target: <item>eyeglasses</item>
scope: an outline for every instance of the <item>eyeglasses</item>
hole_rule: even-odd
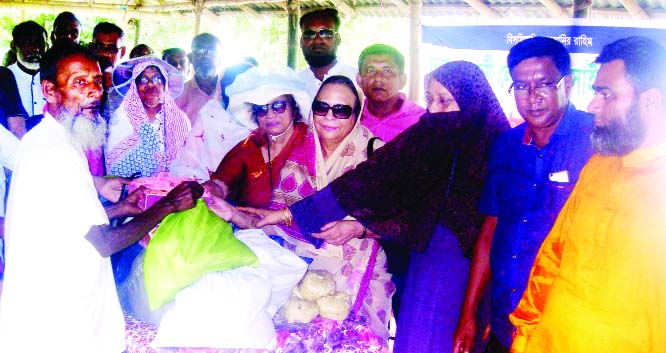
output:
[[[430,94],[426,94],[425,99],[426,105],[429,106],[434,103],[438,103],[443,109],[449,108],[447,107],[454,102],[455,102],[455,99],[451,98],[434,97]]]
[[[165,80],[163,77],[159,76],[154,76],[149,78],[144,76],[141,76],[138,81],[138,83],[145,85],[151,82],[156,86],[165,84]]]
[[[556,82],[539,82],[533,87],[526,82],[514,81],[509,88],[508,92],[512,94],[512,89],[516,98],[523,99],[527,99],[530,95],[531,91],[535,91],[535,94],[543,98],[547,98],[551,96],[559,87],[565,76],[561,76]]]
[[[312,105],[313,114],[320,116],[326,116],[329,110],[331,110],[335,118],[340,119],[349,119],[352,113],[352,107],[348,105],[338,104],[331,106],[323,101],[315,100]]]
[[[287,101],[283,100],[281,101],[277,101],[270,104],[260,105],[252,105],[252,109],[253,113],[256,117],[263,117],[268,114],[269,108],[276,114],[280,114],[285,112],[287,107]]]
[[[316,30],[306,30],[302,32],[302,38],[308,40],[315,40],[317,33],[321,39],[330,39],[334,38],[335,34],[337,33],[335,30],[326,28],[321,28],[321,29],[314,31]]]

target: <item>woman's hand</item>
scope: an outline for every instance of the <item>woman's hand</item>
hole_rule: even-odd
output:
[[[207,200],[207,204],[210,210],[214,212],[217,216],[223,219],[228,222],[232,222],[235,217],[237,213],[236,208],[227,202],[223,199],[211,193],[210,196]]]
[[[347,243],[350,239],[362,237],[367,230],[365,228],[360,222],[356,221],[340,220],[342,221],[335,221],[328,223],[321,228],[321,232],[312,234],[313,237],[323,239],[327,242],[334,245],[341,245]]]
[[[207,181],[202,184],[206,192],[208,192],[210,195],[214,195],[221,199],[225,199],[229,192],[229,188],[223,181],[217,180],[212,179]]]
[[[256,222],[254,226],[257,228],[261,228],[267,225],[271,225],[282,224],[286,222],[285,215],[285,210],[273,210],[261,209],[249,207],[238,207],[238,210],[245,212],[252,215],[258,216],[261,219]]]
[[[98,193],[105,198],[110,201],[114,203],[118,202],[122,191],[123,186],[131,181],[125,178],[115,177],[108,178],[104,177],[93,176],[94,185]]]
[[[459,321],[453,337],[454,348],[453,349],[453,353],[467,353],[471,352],[473,347],[476,334],[476,321],[473,315],[471,316],[462,315]]]

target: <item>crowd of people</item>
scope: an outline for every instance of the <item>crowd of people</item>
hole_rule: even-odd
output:
[[[300,20],[300,47],[309,66],[300,73],[288,68],[268,71],[251,58],[221,71],[222,42],[210,32],[195,36],[188,51],[170,47],[159,58],[147,44],[136,45],[125,62],[124,31],[107,21],[94,26],[92,43],[80,45],[81,23],[72,12],[63,12],[56,18],[51,35],[35,21],[22,22],[13,29],[11,46],[16,61],[0,69],[0,193],[5,194],[4,170],[11,171],[5,218],[0,218],[0,239],[4,280],[0,285],[0,352],[125,352],[124,309],[118,292],[145,250],[141,240],[168,215],[193,208],[205,190],[210,211],[241,229],[260,229],[309,262],[309,269],[330,272],[338,289],[349,295],[351,310],[386,344],[395,338],[394,353],[439,352],[666,352],[666,223],[666,49],[652,39],[631,36],[607,44],[595,61],[600,65],[593,87],[595,94],[585,113],[569,102],[573,80],[570,55],[561,43],[548,37],[530,37],[512,47],[507,58],[513,96],[524,123],[512,128],[481,68],[468,61],[451,61],[425,75],[425,109],[401,94],[407,80],[404,56],[391,45],[374,44],[361,51],[356,67],[338,61],[340,19],[335,8],[305,13]],[[144,188],[123,192],[135,177],[157,177],[166,173],[187,179],[146,210],[139,205]],[[389,324],[392,315],[397,325],[396,337],[390,337]],[[128,218],[124,223],[111,225],[110,220]]]

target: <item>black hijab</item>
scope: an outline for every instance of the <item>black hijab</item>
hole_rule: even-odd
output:
[[[383,237],[421,251],[425,249],[439,221],[454,231],[465,254],[470,255],[484,217],[478,210],[477,205],[487,172],[487,156],[493,138],[510,126],[483,72],[474,64],[462,60],[445,64],[426,76],[426,80],[435,79],[450,91],[462,110],[458,112],[431,114],[427,113],[415,124],[376,152],[373,157],[337,179],[330,184],[331,189],[341,207],[371,230]]]

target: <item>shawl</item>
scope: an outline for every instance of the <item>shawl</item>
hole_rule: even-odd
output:
[[[445,64],[427,76],[443,84],[453,95],[462,111],[434,114],[427,113],[415,124],[375,153],[373,157],[337,179],[330,184],[330,189],[343,211],[359,220],[368,228],[386,238],[420,251],[425,250],[438,222],[450,228],[457,236],[464,253],[470,255],[484,217],[476,208],[487,172],[487,157],[493,138],[510,126],[483,72],[475,64],[459,61]]]
[[[331,182],[367,159],[367,153],[368,141],[374,136],[365,126],[361,125],[359,117],[351,130],[325,162],[317,130],[312,128],[306,137],[302,145],[292,151],[280,173],[280,178],[273,191],[272,201],[268,208],[281,209],[289,206],[325,187]],[[289,227],[279,225],[286,233],[301,240],[308,241],[312,240],[303,236],[295,226]],[[375,149],[382,146],[384,142],[376,141],[374,145]]]
[[[127,177],[136,172],[141,172],[143,177],[154,176],[160,172],[167,171],[169,165],[176,157],[183,146],[190,128],[189,120],[183,111],[178,108],[169,92],[165,92],[164,103],[162,104],[163,138],[155,135],[161,133],[150,128],[150,122],[137,90],[135,79],[149,66],[156,66],[167,81],[169,77],[160,64],[150,60],[137,64],[133,69],[130,87],[115,115],[119,119],[127,118],[132,127],[132,132],[120,139],[118,143],[113,146],[108,146],[107,161],[107,170],[112,174]],[[163,141],[164,146],[155,146],[157,141]],[[165,82],[165,91],[169,88],[169,82]],[[112,126],[109,133],[113,133]]]
[[[385,257],[378,257],[380,246],[376,239],[352,239],[342,245],[322,244],[322,240],[302,235],[297,226],[276,225],[275,231],[285,239],[286,247],[294,251],[300,256],[312,258],[311,268],[324,269],[333,274],[338,288],[351,296],[352,313],[364,315],[368,325],[378,334],[383,337],[388,336],[386,314],[390,311],[391,295],[385,289],[391,278],[385,270]],[[275,185],[272,200],[269,209],[282,209],[314,193],[367,159],[368,141],[374,136],[367,128],[361,125],[359,115],[353,128],[325,161],[318,135],[314,126],[305,138],[304,143],[292,151],[280,173],[279,183]],[[384,144],[380,140],[373,145],[376,149]]]

